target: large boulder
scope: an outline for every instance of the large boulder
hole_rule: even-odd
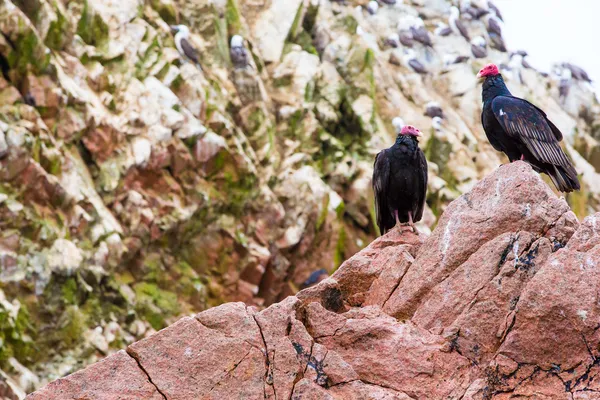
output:
[[[430,238],[393,230],[344,263],[332,277],[262,311],[237,303],[226,304],[184,319],[145,340],[129,346],[127,350],[163,396],[170,399],[214,398],[371,399],[500,399],[516,398],[591,399],[600,388],[597,383],[600,336],[598,332],[600,279],[597,266],[600,262],[600,214],[588,217],[580,225],[562,197],[558,199],[528,164],[518,162],[501,167],[451,204]],[[107,387],[123,382],[114,371],[99,377],[97,365],[48,386],[29,398],[63,398],[58,390],[70,381],[69,395],[82,395],[87,379],[101,379]],[[100,364],[112,363],[126,354],[121,352]],[[100,392],[86,398],[104,398]]]

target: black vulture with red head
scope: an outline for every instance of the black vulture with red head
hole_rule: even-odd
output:
[[[396,226],[400,230],[402,225],[407,223],[417,235],[419,233],[414,224],[422,219],[426,196],[428,176],[426,157],[418,145],[418,137],[422,135],[419,130],[412,126],[404,126],[400,131],[393,146],[380,152],[377,156],[374,164],[373,183],[377,224],[381,233],[384,234]]]
[[[491,145],[497,150],[505,153],[511,162],[518,160],[523,160],[527,162],[538,172],[542,172],[549,175],[557,189],[563,192],[570,192],[580,189],[577,173],[570,160],[561,148],[559,143],[563,137],[562,133],[548,118],[544,111],[527,101],[513,96],[507,87],[496,65],[488,64],[476,76],[483,81],[483,100],[482,123],[487,137]]]

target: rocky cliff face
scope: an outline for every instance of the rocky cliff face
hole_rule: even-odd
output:
[[[296,293],[312,271],[323,268],[331,272],[376,236],[372,215],[370,181],[373,156],[395,137],[390,121],[397,115],[426,132],[422,144],[431,163],[428,208],[421,228],[427,232],[450,203],[503,161],[487,142],[479,125],[480,91],[473,80],[476,72],[486,61],[507,62],[509,55],[490,50],[489,58],[446,66],[447,54],[470,55],[470,46],[461,36],[435,37],[433,48],[414,48],[430,73],[421,77],[402,64],[403,49],[386,46],[385,40],[405,15],[421,15],[431,33],[437,22],[447,21],[450,1],[427,0],[381,7],[375,16],[360,8],[367,2],[204,0],[104,1],[4,0],[0,6],[0,62],[3,74],[0,85],[0,367],[11,376],[2,379],[25,391],[74,371],[165,326],[182,315],[233,300],[264,307]],[[566,135],[567,149],[583,175],[584,191],[567,198],[576,213],[584,216],[597,202],[600,187],[598,149],[598,106],[585,85],[574,82],[567,98],[559,101],[557,82],[528,69],[505,74],[513,92],[543,107]],[[428,288],[410,283],[421,274],[401,280],[408,288],[385,300],[389,281],[378,282],[381,292],[366,293],[377,273],[343,285],[363,285],[355,293],[342,285],[325,295],[337,307],[355,306],[369,300],[400,319],[415,315],[426,329],[449,329],[450,314],[439,323],[434,304],[421,309],[420,300],[484,240],[473,232],[467,237],[452,236],[456,227],[471,220],[494,236],[500,228],[471,214],[461,216],[450,208],[444,215],[457,214],[440,240],[465,244],[431,254],[411,271],[430,272]],[[180,58],[168,27],[170,23],[187,23],[201,57],[202,71]],[[244,35],[252,57],[252,69],[233,70],[228,56],[228,39],[235,33]],[[447,116],[442,127],[435,129],[423,110],[429,101],[439,102]],[[543,225],[534,225],[532,235],[506,236],[489,249],[496,252],[505,242],[527,247]],[[413,240],[402,254],[407,264],[415,256],[419,243]],[[468,23],[473,35],[486,31],[482,21]],[[474,339],[462,337],[468,330],[455,329],[457,343]],[[530,211],[538,223],[547,216],[536,214],[533,197]],[[455,264],[446,264],[447,253],[456,258]],[[559,211],[549,204],[547,218]],[[384,272],[399,280],[398,270]],[[481,352],[482,362],[492,353]]]
[[[209,399],[252,399],[275,398],[308,399],[597,399],[600,395],[597,379],[599,350],[600,232],[596,214],[579,223],[563,198],[556,197],[526,163],[519,162],[501,167],[460,198],[450,204],[430,238],[394,231],[378,239],[343,264],[330,278],[262,311],[239,303],[230,303],[182,319],[173,325],[84,370],[57,381],[30,396],[29,400],[79,398],[93,399],[112,398],[118,393],[122,398]]]

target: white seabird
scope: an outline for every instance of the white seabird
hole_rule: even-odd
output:
[[[249,57],[248,53],[244,45],[244,40],[242,36],[238,35],[234,35],[231,39],[230,44],[230,58],[235,69],[244,69],[250,66]]]
[[[189,39],[190,34],[188,26],[181,25],[175,25],[169,26],[175,35],[174,39],[176,47],[181,56],[197,65],[198,67],[200,66],[198,53],[191,43]]]

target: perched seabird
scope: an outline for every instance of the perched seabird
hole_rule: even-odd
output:
[[[489,15],[485,20],[488,33],[493,33],[499,36],[502,36],[502,27],[500,22],[495,16],[491,15]]]
[[[448,36],[453,32],[451,28],[449,26],[442,22],[438,22],[437,25],[436,30],[435,28],[434,33],[435,35],[444,37]]]
[[[441,118],[445,118],[443,110],[439,104],[440,103],[434,102],[436,101],[431,101],[426,104],[426,109],[424,115],[433,118],[437,117]]]
[[[492,48],[496,49],[502,52],[506,52],[507,51],[502,34],[502,29],[500,21],[493,15],[489,15],[486,19],[486,26],[490,39],[491,44],[490,44]]]
[[[390,47],[397,48],[400,46],[400,38],[398,34],[399,33],[392,33],[387,37],[385,41],[385,45]]]
[[[414,21],[410,28],[410,31],[414,40],[428,47],[432,47],[433,45],[431,38],[428,31],[425,27],[424,23],[422,19],[418,17],[414,17]]]
[[[397,27],[398,34],[400,43],[405,47],[412,48],[414,44],[414,38],[412,33],[411,28],[414,23],[414,17],[410,15],[405,15],[399,19]]]
[[[488,1],[487,6],[488,6],[488,10],[496,15],[496,17],[502,21],[504,21],[502,15],[500,11],[492,2],[493,1]]]
[[[568,69],[571,73],[572,77],[573,78],[580,81],[584,81],[589,83],[593,82],[587,73],[587,72],[580,67],[571,63],[563,63],[562,66],[564,69]]]
[[[443,119],[440,117],[436,116],[432,118],[432,125],[433,129],[437,132],[441,132],[443,129]]]
[[[393,5],[396,4],[396,0],[379,0],[385,4],[389,5]]]
[[[449,23],[452,30],[455,34],[459,34],[464,37],[467,41],[471,40],[467,29],[465,25],[460,18],[460,12],[457,7],[453,6],[451,9],[451,14],[449,19]]]
[[[189,40],[190,33],[188,27],[180,24],[181,25],[175,25],[169,26],[174,34],[174,39],[176,47],[180,54],[182,56],[195,64],[200,68],[198,53],[196,49],[192,45]]]
[[[518,50],[512,53],[511,52],[510,58],[511,62],[508,64],[512,64],[516,65],[520,62],[521,66],[527,69],[534,69],[525,58],[529,55],[526,51],[522,50]],[[512,60],[515,59],[515,61]]]
[[[478,58],[483,58],[487,57],[488,52],[487,51],[487,44],[485,40],[482,36],[477,36],[471,40],[471,50],[474,57],[480,59]]]
[[[559,82],[559,96],[561,100],[563,100],[568,96],[570,89],[572,77],[572,74],[570,70],[566,68],[564,68],[560,71]]]
[[[507,50],[506,46],[502,37],[494,33],[490,33],[489,35],[490,39],[490,46],[495,49],[502,52],[507,52]]]
[[[470,58],[469,56],[452,54],[445,54],[443,57],[444,65],[449,66],[447,65],[452,65],[467,62]]]
[[[413,50],[408,50],[403,57],[403,61],[405,65],[414,71],[420,74],[427,74],[428,72],[424,65],[417,59],[416,54]]]
[[[230,57],[233,65],[235,69],[243,69],[250,66],[248,53],[244,45],[244,40],[242,36],[238,35],[234,35],[231,39],[230,44]]]
[[[467,0],[462,3],[461,9],[461,13],[467,17],[472,20],[478,20],[489,13],[489,10],[486,8],[480,7],[476,5],[472,4],[472,2]]]
[[[367,12],[368,10],[369,14],[374,15],[376,14],[379,8],[379,4],[377,1],[373,0],[372,0],[368,3],[367,8]]]

